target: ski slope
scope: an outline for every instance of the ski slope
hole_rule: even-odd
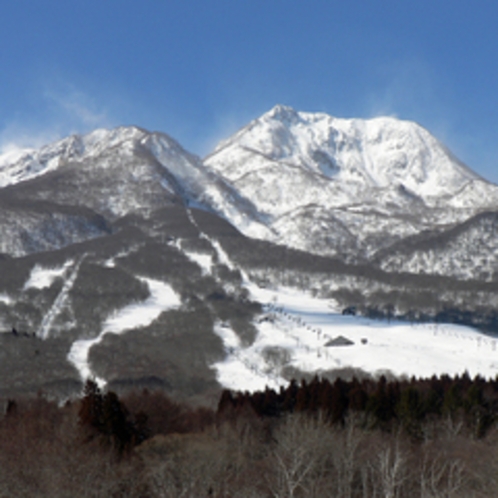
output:
[[[483,334],[473,328],[451,324],[412,324],[396,321],[377,321],[355,316],[343,316],[337,306],[327,300],[316,298],[292,289],[283,288],[276,290],[261,289],[253,284],[248,284],[252,298],[264,304],[264,313],[257,322],[258,334],[253,344],[245,348],[227,324],[218,325],[215,330],[224,342],[227,354],[225,360],[214,364],[218,380],[224,387],[235,390],[254,391],[267,387],[277,388],[288,383],[282,371],[284,367],[293,367],[303,372],[319,374],[328,370],[354,368],[376,375],[388,373],[398,376],[410,376],[425,377],[444,374],[454,375],[468,372],[472,377],[478,374],[488,378],[498,375],[498,362],[497,339]],[[347,346],[326,346],[328,342],[340,336],[354,343]]]
[[[148,326],[165,311],[178,308],[182,304],[180,299],[171,286],[161,281],[148,278],[141,278],[149,287],[150,297],[144,301],[130,304],[119,310],[110,316],[103,325],[103,329],[96,338],[77,340],[72,345],[67,357],[69,362],[73,364],[78,371],[82,380],[93,379],[102,387],[106,384],[106,380],[95,375],[91,368],[89,357],[91,347],[101,342],[106,334],[121,334],[127,331]]]

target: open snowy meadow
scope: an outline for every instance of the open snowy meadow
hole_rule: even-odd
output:
[[[253,344],[245,346],[226,324],[221,324],[215,329],[224,342],[227,352],[226,360],[215,364],[219,382],[229,389],[251,391],[263,389],[267,386],[275,388],[288,383],[282,374],[283,367],[291,367],[309,373],[320,373],[329,370],[350,368],[359,369],[372,374],[390,373],[399,376],[427,377],[444,374],[455,375],[467,372],[472,376],[495,377],[498,373],[498,362],[497,339],[469,327],[451,324],[418,323],[414,324],[397,321],[378,321],[355,316],[344,316],[334,303],[307,295],[293,289],[268,290],[249,285],[252,297],[264,304],[264,313],[257,324],[258,334]]]

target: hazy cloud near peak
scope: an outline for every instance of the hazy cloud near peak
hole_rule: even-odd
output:
[[[99,105],[96,100],[70,83],[58,81],[57,83],[45,84],[41,85],[35,90],[33,99],[36,103],[30,114],[25,113],[8,122],[4,123],[0,131],[0,153],[6,153],[10,151],[25,148],[37,148],[75,133],[86,133],[97,128],[108,128],[117,124],[110,116],[106,106]]]
[[[366,99],[366,111],[369,116],[390,115],[397,115],[406,119],[415,119],[419,116],[435,114],[442,110],[441,90],[443,90],[439,75],[425,61],[418,58],[409,58],[400,60],[392,60],[379,66],[376,71],[376,78],[378,82],[375,89],[370,92]]]
[[[223,140],[226,140],[240,129],[249,123],[252,118],[250,118],[233,113],[228,112],[223,114],[219,114],[214,117],[214,123],[210,129],[210,133],[206,135],[203,139],[198,141],[197,146],[198,152],[201,156],[205,156],[213,152],[218,144]]]
[[[63,122],[65,121],[77,129],[72,129],[71,132],[77,132],[84,128],[84,131],[100,127],[107,127],[111,126],[111,121],[105,108],[100,108],[90,98],[80,91],[74,89],[64,93],[58,93],[47,89],[44,93],[45,99],[55,107],[57,114],[59,114]]]
[[[6,125],[0,132],[0,155],[6,154],[17,150],[26,149],[37,148],[59,139],[61,135],[53,130],[45,130],[27,126],[17,122]]]

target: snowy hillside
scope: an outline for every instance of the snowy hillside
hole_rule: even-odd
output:
[[[277,106],[219,145],[207,161],[210,166],[220,171],[234,183],[240,182],[245,175],[271,167],[271,162],[278,162],[301,171],[324,177],[343,184],[345,188],[385,187],[402,185],[410,192],[420,197],[426,202],[433,196],[453,195],[470,181],[483,181],[480,177],[458,161],[426,130],[415,123],[388,117],[375,118],[368,120],[335,118],[326,114],[298,112],[288,107]]]
[[[383,320],[379,321],[353,316],[343,316],[334,303],[286,288],[267,290],[251,286],[252,295],[264,303],[265,313],[258,319],[258,334],[253,344],[245,347],[227,325],[219,325],[216,331],[224,341],[227,353],[226,359],[215,364],[219,382],[227,388],[243,391],[264,390],[266,386],[276,388],[287,385],[288,381],[299,372],[306,374],[332,374],[335,370],[351,376],[353,370],[377,376],[384,374],[405,377],[415,376],[425,378],[441,374],[457,375],[468,372],[472,378],[477,375],[493,379],[498,373],[498,338],[485,335],[472,328],[450,324],[423,323],[417,324]]]
[[[242,194],[253,202],[260,212],[266,216],[275,241],[319,254],[342,255],[353,252],[358,257],[366,257],[404,237],[426,230],[458,223],[483,210],[494,209],[498,202],[498,187],[485,181],[460,162],[426,130],[414,123],[386,117],[367,120],[335,118],[326,114],[297,112],[287,107],[278,106],[218,145],[214,152],[206,158],[205,165],[222,176]]]
[[[219,145],[203,162],[167,135],[132,127],[96,131],[84,136],[75,135],[37,150],[12,151],[0,157],[0,202],[8,195],[5,205],[15,199],[21,202],[46,201],[54,205],[84,207],[112,221],[131,214],[149,216],[152,211],[174,204],[197,206],[222,216],[246,235],[317,254],[337,257],[353,264],[380,260],[378,254],[405,239],[428,232],[448,231],[483,212],[495,210],[498,205],[498,187],[485,181],[460,162],[426,130],[414,123],[387,117],[369,119],[340,119],[321,113],[298,112],[288,107],[277,106]],[[2,242],[4,252],[18,255],[69,243],[59,226],[52,229],[60,245],[46,241],[37,226],[32,229],[34,243],[21,245],[8,237],[14,222],[0,221],[7,239]],[[87,227],[70,239],[76,241],[96,232],[94,227]],[[478,244],[487,236],[477,226],[473,238]],[[382,269],[396,268],[389,262],[381,262]],[[414,264],[399,270],[421,267]],[[24,214],[19,211],[21,226]]]
[[[397,375],[426,375],[464,372],[495,376],[495,342],[474,329],[430,323],[451,321],[498,333],[498,241],[496,237],[498,190],[460,163],[427,131],[413,123],[387,118],[345,120],[278,106],[220,144],[203,162],[167,135],[129,126],[72,136],[36,150],[12,150],[0,157],[0,332],[0,397],[42,390],[64,397],[77,393],[88,375],[113,389],[160,387],[179,397],[206,398],[223,386],[250,390],[284,383],[293,376],[356,369],[374,374],[385,370]],[[395,317],[419,322],[412,327],[407,321],[373,322],[372,318]],[[339,311],[353,305],[362,317],[343,317]]]
[[[169,203],[175,196],[182,202],[198,202],[216,211],[224,211],[243,225],[247,217],[245,211],[250,211],[250,203],[239,197],[237,193],[216,176],[206,171],[198,157],[188,152],[177,142],[165,134],[153,133],[134,127],[123,127],[110,130],[99,129],[85,136],[75,135],[37,150],[22,150],[0,156],[0,187],[24,184],[31,198],[47,198],[65,203],[84,205],[111,216],[118,217],[135,211],[159,207]],[[46,190],[42,193],[29,188],[30,180],[36,180],[36,187],[44,186]],[[48,192],[40,178],[51,175],[51,184]],[[79,194],[74,191],[76,182]]]
[[[2,187],[32,179],[57,169],[67,163],[73,161],[83,161],[99,155],[107,150],[122,146],[126,143],[143,137],[145,132],[136,127],[122,128],[111,130],[99,129],[85,136],[75,135],[45,146],[40,149],[14,149],[0,156],[0,186]]]
[[[221,178],[205,169],[198,157],[187,152],[174,140],[165,134],[148,132],[134,127],[123,127],[112,130],[97,130],[85,136],[76,135],[36,150],[19,151],[0,156],[0,205],[5,205],[10,216],[0,220],[0,230],[4,233],[3,252],[19,255],[64,246],[69,234],[50,220],[51,214],[61,210],[67,211],[70,206],[87,210],[79,216],[101,215],[111,222],[130,214],[148,217],[152,211],[171,205],[194,205],[226,215],[242,227],[251,227],[255,233],[265,237],[267,231],[250,201],[243,198]],[[26,207],[34,203],[37,216],[43,215],[47,227],[45,232],[26,216]],[[16,231],[18,226],[33,226],[29,231],[30,244],[21,244]],[[95,228],[82,222],[81,230],[94,234]],[[58,245],[45,239],[49,237],[62,242]],[[71,240],[75,242],[84,238],[75,236]],[[40,201],[45,209],[40,213]],[[66,225],[69,233],[71,226],[69,221]]]
[[[394,320],[376,320],[342,314],[343,309],[334,300],[314,297],[309,292],[281,286],[268,287],[255,284],[245,272],[241,271],[242,283],[250,300],[262,304],[262,313],[253,320],[257,332],[249,345],[232,328],[229,322],[218,321],[214,326],[214,332],[223,340],[226,358],[213,364],[219,384],[230,389],[244,391],[264,390],[266,386],[276,388],[287,385],[290,380],[300,374],[326,374],[360,372],[377,376],[383,375],[428,377],[445,374],[456,375],[468,372],[472,377],[478,375],[491,379],[498,375],[498,337],[486,335],[472,328],[446,323],[412,323]],[[200,231],[200,236],[211,244],[215,252],[213,257],[197,258],[206,274],[213,274],[213,262],[218,260],[233,271],[237,265],[218,242],[203,231],[192,217]]]
[[[496,213],[483,213],[442,234],[436,234],[431,237],[420,237],[404,240],[378,255],[381,267],[390,272],[404,272],[451,276],[463,280],[478,280],[482,282],[490,282],[497,279],[498,246],[496,236],[498,229],[498,217]]]

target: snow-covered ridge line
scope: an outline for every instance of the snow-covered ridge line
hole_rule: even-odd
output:
[[[389,117],[366,119],[341,119],[322,113],[298,112],[288,107],[277,106],[220,144],[205,160],[205,165],[236,187],[240,194],[251,201],[265,217],[268,233],[257,235],[250,232],[225,213],[226,218],[245,234],[284,244],[297,249],[328,256],[350,254],[359,261],[364,257],[368,258],[379,250],[407,236],[433,229],[445,229],[463,222],[481,212],[495,209],[498,204],[498,186],[487,182],[454,157],[443,144],[418,124]],[[317,206],[317,212],[310,212],[308,206]],[[331,237],[339,231],[339,237]],[[379,216],[385,217],[380,224]]]
[[[114,220],[130,214],[149,213],[173,202],[210,211],[226,219],[245,235],[320,255],[342,258],[353,264],[372,260],[372,256],[409,236],[433,230],[448,230],[487,210],[495,210],[498,203],[498,187],[485,181],[460,162],[429,132],[415,123],[390,117],[366,119],[341,119],[322,113],[299,112],[284,106],[277,106],[223,142],[203,161],[187,151],[170,136],[133,127],[122,127],[111,130],[98,130],[83,136],[76,135],[24,154],[16,152],[0,157],[0,186],[25,182],[49,171],[69,166],[63,177],[69,186],[67,197],[63,189],[52,196],[50,184],[46,182],[39,194],[29,194],[63,204],[86,205],[107,219]],[[72,199],[71,191],[88,182],[81,199]],[[22,197],[25,191],[21,188],[12,192]],[[477,236],[477,245],[484,237],[481,230]],[[475,270],[470,264],[468,273]]]
[[[71,135],[38,148],[20,148],[12,147],[0,156],[0,188],[36,178],[55,170],[69,162],[84,161],[124,143],[142,138],[149,134],[145,130],[132,126],[125,127],[123,126],[112,129],[97,129],[85,135]]]
[[[453,157],[443,145],[425,129],[415,123],[390,117],[380,117],[369,119],[341,119],[322,113],[298,112],[282,106],[277,106],[222,143],[207,159],[206,163],[220,172],[226,164],[235,163],[239,157],[245,157],[253,150],[264,159],[283,162],[350,183],[363,183],[370,186],[384,187],[399,183],[421,196],[428,197],[445,193],[455,193],[470,181],[483,179]],[[228,169],[230,180],[244,176],[245,169]]]

